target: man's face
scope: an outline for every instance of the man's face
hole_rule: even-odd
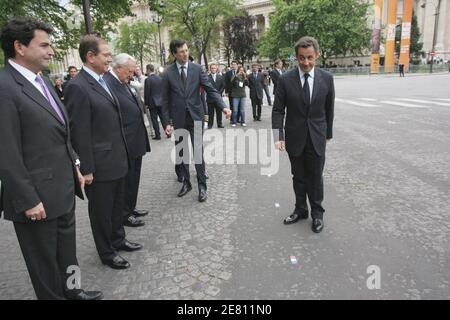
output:
[[[50,38],[48,33],[42,30],[34,30],[34,37],[27,46],[23,45],[18,41],[15,42],[16,54],[16,58],[19,56],[30,70],[37,73],[48,67],[51,60],[54,55],[54,52],[51,46]]]
[[[238,67],[237,63],[231,63],[231,68],[237,71]]]
[[[142,75],[141,70],[142,69],[138,66],[136,66],[135,72],[138,77],[140,77]]]
[[[189,50],[187,44],[184,44],[184,45],[178,48],[175,54],[175,57],[178,62],[179,63],[183,65],[187,63],[189,59]]]
[[[257,73],[258,71],[258,66],[257,65],[253,65],[252,67],[252,71],[253,73]]]
[[[309,72],[314,68],[316,61],[320,56],[320,54],[316,52],[315,51],[313,46],[309,46],[311,47],[304,48],[300,47],[297,51],[296,57],[297,57],[298,64],[302,71],[305,72]]]
[[[283,63],[282,62],[278,62],[276,65],[277,70],[278,69],[281,69],[283,65]]]
[[[88,60],[91,64],[97,73],[102,74],[109,70],[110,63],[112,62],[112,53],[107,43],[100,43],[99,46],[99,51],[97,55],[92,54],[94,53],[89,52],[88,55]]]
[[[210,67],[210,71],[212,74],[216,74],[218,69],[217,65],[211,65]]]
[[[74,78],[78,73],[78,70],[75,68],[71,68],[69,71],[70,78]]]
[[[123,84],[127,84],[131,80],[134,75],[134,72],[136,68],[136,63],[131,60],[129,60],[127,64],[123,66],[121,66],[117,65],[114,69],[114,73],[115,72],[119,79]]]

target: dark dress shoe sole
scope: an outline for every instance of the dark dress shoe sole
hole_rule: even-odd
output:
[[[128,246],[122,246],[124,247],[114,248],[114,249],[118,251],[132,252],[141,250],[143,248],[142,246],[134,248],[126,247]]]
[[[118,265],[120,264],[108,263],[102,263],[105,265],[113,269],[117,270],[121,270],[130,268],[132,266],[128,263],[126,264],[122,264]]]
[[[124,226],[136,228],[134,227],[141,227],[145,225],[145,222],[140,221],[142,222],[138,223],[132,223],[128,222],[124,223]]]
[[[192,187],[189,187],[188,189],[181,191],[178,193],[178,197],[182,197],[184,196],[192,190]]]

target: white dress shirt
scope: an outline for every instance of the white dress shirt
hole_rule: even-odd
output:
[[[178,69],[178,71],[181,77],[181,66],[184,66],[180,64],[179,65],[178,61],[176,61],[176,65]],[[188,61],[185,65],[184,63],[185,71],[184,69],[186,77],[187,77],[188,72],[188,67],[189,63]]]
[[[308,81],[310,94],[310,101],[312,100],[313,90],[314,85],[315,69],[313,68],[309,73]],[[300,67],[298,67],[300,75],[301,83],[303,89],[305,79],[304,74],[306,73],[302,71]]]
[[[30,70],[18,64],[11,59],[7,60],[14,69],[15,69],[31,83],[43,96],[47,99],[42,87],[38,81],[37,83],[36,77],[37,79],[37,74]]]

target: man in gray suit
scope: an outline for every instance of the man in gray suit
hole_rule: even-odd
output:
[[[176,61],[166,69],[162,77],[162,99],[163,125],[165,129],[166,135],[170,136],[175,128],[175,134],[177,149],[176,154],[181,156],[183,180],[183,184],[182,188],[178,194],[179,197],[186,195],[192,188],[190,180],[189,167],[188,149],[185,142],[181,144],[188,136],[182,133],[188,132],[194,149],[195,166],[197,174],[199,193],[199,201],[203,202],[207,200],[206,185],[205,164],[203,158],[203,122],[205,111],[202,105],[200,89],[202,88],[206,91],[208,98],[212,102],[223,111],[228,119],[231,114],[231,110],[227,108],[220,95],[209,80],[207,74],[201,70],[201,66],[189,61],[189,50],[186,41],[182,40],[173,40],[170,45],[170,50]],[[173,128],[169,123],[170,118],[173,122]],[[196,150],[200,152],[196,154]]]
[[[38,299],[66,299],[87,300],[102,299],[102,292],[85,292],[76,285],[80,277],[76,253],[75,222],[75,194],[82,198],[84,179],[79,169],[79,160],[72,147],[67,113],[49,81],[41,76],[41,71],[46,68],[54,55],[50,41],[51,28],[40,21],[29,18],[13,18],[1,31],[1,45],[8,60],[4,69],[0,71],[0,178],[2,185],[0,204],[0,213],[4,211],[5,219],[12,221],[36,295]]]

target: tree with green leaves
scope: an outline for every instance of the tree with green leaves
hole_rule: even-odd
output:
[[[55,31],[53,35],[53,45],[56,50],[56,58],[62,58],[66,49],[78,47],[80,36],[85,33],[85,26],[83,22],[78,25],[74,24],[77,15],[75,11],[82,12],[82,0],[73,0],[69,1],[73,6],[72,10],[61,5],[61,1],[57,0],[0,0],[0,25],[3,26],[11,17],[18,16],[30,16],[45,22],[51,25]],[[132,15],[130,8],[133,1],[129,0],[91,0],[91,12],[94,24],[95,31],[100,32],[105,38],[108,32],[113,31],[118,20],[122,17]]]
[[[134,57],[140,64],[142,70],[144,70],[143,65],[145,60],[151,60],[157,52],[157,30],[155,24],[150,24],[144,21],[139,21],[132,24],[122,23],[119,27],[119,36],[117,42],[117,48],[122,52],[127,53]]]
[[[242,63],[249,61],[256,55],[256,30],[253,28],[254,22],[253,18],[246,11],[240,16],[232,17],[226,20],[223,25],[225,47],[230,49],[229,50],[227,57],[230,61],[230,55],[233,54],[234,58]]]
[[[172,36],[179,37],[191,42],[193,54],[196,54],[198,63],[200,63],[203,56],[206,65],[208,63],[207,54],[209,48],[211,44],[219,40],[219,32],[222,20],[234,15],[241,0],[165,0],[166,7],[163,13],[165,17],[166,23],[173,27],[172,32]]]
[[[275,8],[271,21],[271,25],[269,29],[261,38],[258,49],[260,55],[274,59],[279,57],[286,58],[293,53],[293,42],[305,35],[313,36],[320,42],[322,63],[326,64],[327,59],[334,56],[358,55],[370,46],[371,31],[367,22],[368,2],[356,0],[273,0]],[[289,31],[285,26],[291,21],[298,21],[298,29]]]

